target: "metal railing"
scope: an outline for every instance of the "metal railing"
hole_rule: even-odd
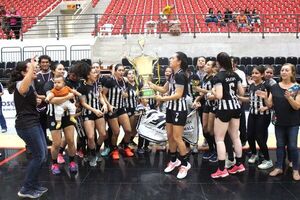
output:
[[[69,61],[69,64],[70,63],[75,60],[91,59],[91,46],[89,45],[73,45],[69,47],[69,48],[64,45],[48,45],[44,47],[42,46],[24,46],[23,48],[19,47],[2,47],[0,50],[0,56],[1,54],[0,61],[3,62],[17,62],[22,61],[28,58],[32,58],[34,56],[38,56],[46,54],[46,55],[50,56],[53,61]]]
[[[155,30],[152,30],[152,34],[156,33],[160,38],[165,34],[169,34],[172,26],[177,24],[174,20],[162,21],[160,15],[119,15],[97,14],[81,14],[74,19],[74,15],[63,15],[47,16],[41,19],[38,17],[22,17],[21,39],[26,38],[38,38],[40,37],[47,38],[47,37],[60,39],[62,37],[68,37],[80,34],[95,36],[107,34],[118,35],[123,35],[125,39],[131,34],[146,34],[148,29],[146,23],[153,20],[155,25]],[[295,34],[296,38],[299,38],[300,20],[300,14],[260,14],[261,25],[255,25],[252,30],[240,29],[237,28],[237,24],[233,22],[219,24],[210,23],[208,24],[205,22],[206,14],[202,14],[178,14],[171,16],[175,19],[179,20],[180,33],[189,33],[196,39],[197,34],[206,33],[226,33],[230,39],[232,33],[252,33],[261,34],[262,38],[264,38],[270,33],[290,33]]]

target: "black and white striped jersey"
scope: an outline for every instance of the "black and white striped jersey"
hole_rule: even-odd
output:
[[[126,100],[122,95],[123,92],[126,92],[128,85],[123,78],[120,80],[119,81],[114,78],[116,77],[108,77],[103,84],[103,87],[107,89],[108,89],[107,99],[110,105],[111,105],[117,109],[126,108]]]
[[[80,98],[85,98],[87,104],[91,106],[91,107],[99,110],[101,107],[99,99],[99,94],[100,96],[99,89],[99,85],[96,83],[92,84],[94,85],[85,84],[87,83],[83,84],[78,88],[78,92],[82,94],[82,97]],[[83,107],[82,114],[83,116],[92,114],[93,112]]]
[[[206,90],[210,91],[212,90],[214,82],[213,84],[213,82],[214,76],[210,75],[212,76],[205,75],[205,77],[203,79],[202,84],[202,88]],[[207,95],[208,94],[204,95],[205,101],[205,106],[213,106],[215,105],[215,101],[214,100],[212,101],[208,100]]]
[[[183,87],[184,90],[183,91],[182,97],[178,98],[180,99],[172,100],[167,102],[167,109],[174,111],[187,111],[186,95],[188,94],[188,79],[182,69],[179,70],[179,71],[174,74],[172,74],[169,80],[169,94],[170,96],[174,94],[175,94],[176,88]]]
[[[226,70],[221,70],[221,71],[217,73],[214,79],[214,86],[221,85],[223,86],[223,94],[222,99],[218,100],[216,110],[224,111],[229,110],[239,110],[241,107],[237,97],[237,89],[239,84],[241,84],[241,80],[239,76],[235,73],[234,72],[230,73],[225,71]]]
[[[50,81],[46,82],[44,86],[44,90],[46,94],[47,95],[51,90],[52,88],[53,90],[54,84],[53,79],[50,79]],[[47,109],[47,115],[51,117],[54,117],[55,115],[54,104],[48,104]]]
[[[156,109],[157,105],[156,107],[157,102],[156,99],[152,98],[150,98],[149,101],[149,105],[151,109]]]
[[[138,98],[137,93],[137,89],[138,89],[135,83],[135,85],[128,84],[128,88],[127,90],[128,94],[128,98],[126,100],[128,110],[129,109],[136,109],[137,105]]]
[[[259,109],[266,106],[263,99],[260,97],[256,95],[256,91],[259,90],[264,91],[266,90],[266,86],[265,83],[262,83],[258,85],[255,85],[253,82],[249,87],[249,92],[250,104],[249,113],[256,115],[259,115],[270,114],[270,112],[271,111],[267,110],[263,112],[260,112]]]

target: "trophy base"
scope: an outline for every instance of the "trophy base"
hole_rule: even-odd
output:
[[[154,98],[155,96],[155,91],[153,89],[149,88],[143,88],[139,91],[141,92],[141,97],[144,98],[151,99],[149,98]]]

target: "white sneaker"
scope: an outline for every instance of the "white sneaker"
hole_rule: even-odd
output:
[[[89,164],[91,167],[95,167],[97,164],[97,160],[98,160],[97,156],[91,156],[89,159]]]
[[[255,154],[256,155],[252,155],[248,160],[248,163],[253,164],[258,160],[258,156]]]
[[[181,161],[178,159],[177,158],[175,162],[170,161],[168,164],[168,165],[164,170],[165,173],[170,173],[171,172],[177,167],[181,165]]]
[[[187,175],[188,170],[191,168],[191,164],[188,162],[187,161],[187,166],[185,166],[181,165],[179,169],[179,171],[177,175],[178,180],[179,179],[182,179],[186,177]]]
[[[258,166],[259,169],[268,169],[272,167],[273,167],[273,163],[272,160],[263,160],[261,164],[259,165]]]
[[[234,161],[231,161],[227,159],[225,161],[225,168],[228,169],[232,167],[236,164],[236,160],[234,158]]]
[[[194,145],[196,146],[192,146],[191,149],[191,150],[193,154],[197,154],[198,152],[198,145]]]

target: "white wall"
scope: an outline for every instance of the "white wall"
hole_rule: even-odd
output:
[[[248,56],[252,57],[257,56],[286,56],[293,56],[300,57],[300,39],[296,39],[295,34],[268,34],[265,39],[261,39],[261,34],[232,34],[231,38],[227,38],[227,34],[197,34],[195,40],[192,35],[186,34],[178,37],[174,36],[162,35],[162,39],[152,36],[145,36],[145,53],[153,55],[157,52],[160,57],[168,57],[177,51],[184,51],[189,57],[204,56],[216,56],[219,52],[223,51],[227,52],[231,55],[238,56]],[[130,35],[126,41],[122,36],[107,36],[95,38],[89,34],[85,36],[82,36],[63,38],[59,40],[46,38],[36,39],[24,39],[24,42],[13,40],[9,41],[5,40],[1,40],[0,45],[0,50],[2,47],[25,46],[41,46],[45,47],[47,45],[65,45],[68,49],[72,45],[92,45],[92,58],[95,62],[100,58],[104,63],[109,65],[120,62],[122,57],[129,54],[133,56],[141,54],[141,51],[138,45],[138,39],[144,37],[137,35]]]
[[[261,34],[232,34],[230,39],[226,34],[197,34],[195,39],[189,34],[177,36],[162,35],[162,39],[152,36],[146,36],[145,53],[152,54],[157,52],[160,57],[168,57],[177,51],[184,51],[189,57],[204,56],[216,56],[219,52],[224,51],[231,55],[240,57],[245,56],[253,57],[256,56],[286,56],[295,56],[300,57],[300,39],[296,39],[295,34],[266,34],[264,39],[262,39]],[[141,53],[137,40],[143,36],[128,36],[128,40],[124,40],[122,36],[103,37],[98,39],[94,48],[93,57],[96,61],[99,56],[104,62],[111,63],[118,62],[124,54],[128,54],[137,55]]]

